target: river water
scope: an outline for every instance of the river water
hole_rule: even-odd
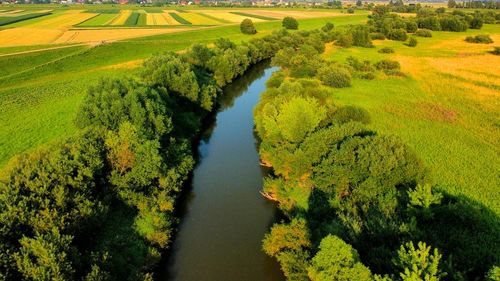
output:
[[[259,194],[265,173],[260,167],[255,138],[253,132],[253,109],[257,103],[260,95],[265,89],[265,83],[273,72],[278,70],[262,64],[253,67],[241,77],[225,88],[220,107],[213,122],[204,133],[198,148],[199,152],[198,164],[194,171],[191,190],[185,199],[179,228],[169,256],[160,271],[160,280],[202,281],[206,280],[223,281],[236,281],[285,280],[276,261],[265,255],[261,249],[262,238],[277,217],[277,211],[273,203],[266,200]]]

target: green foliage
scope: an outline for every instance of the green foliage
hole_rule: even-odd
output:
[[[305,219],[294,219],[288,224],[276,224],[272,227],[270,232],[265,235],[263,242],[263,248],[265,253],[271,256],[277,256],[280,252],[293,250],[298,251],[310,247],[309,235]]]
[[[385,40],[386,38],[386,36],[382,33],[371,33],[370,36],[371,39],[374,40]]]
[[[299,250],[293,251],[288,250],[279,253],[276,257],[287,280],[294,281],[308,281],[310,280],[308,276],[307,269],[309,266],[309,256],[307,252]]]
[[[431,254],[431,247],[422,242],[418,242],[418,248],[416,248],[411,241],[404,245],[402,245],[398,251],[398,258],[394,260],[395,265],[401,270],[400,274],[401,280],[405,281],[422,280],[435,281],[439,280],[442,274],[439,268],[439,263],[442,257],[436,248]]]
[[[408,37],[406,31],[403,29],[393,29],[387,34],[387,38],[388,38],[392,40],[402,41],[406,41]]]
[[[329,31],[333,30],[334,26],[334,24],[330,22],[328,22],[320,29],[324,32],[331,32]]]
[[[426,29],[419,29],[415,32],[415,36],[424,37],[432,37],[432,32],[430,30]]]
[[[318,77],[321,82],[325,85],[336,88],[342,88],[351,86],[351,74],[344,68],[332,65],[330,66],[324,66],[318,70]]]
[[[351,33],[344,33],[339,35],[338,35],[337,39],[335,43],[335,44],[345,48],[348,48],[352,46],[353,44],[353,37]]]
[[[499,281],[500,279],[500,267],[498,266],[493,266],[488,272],[487,271],[486,280],[491,281]]]
[[[475,16],[469,23],[469,28],[474,29],[481,29],[483,25],[483,21],[481,17]]]
[[[133,12],[126,20],[124,24],[126,26],[134,26],[138,25],[138,21],[139,17],[140,14],[136,12]]]
[[[415,37],[411,37],[408,43],[408,46],[411,47],[416,47],[418,42],[416,38]]]
[[[353,40],[352,45],[356,46],[365,47],[373,47],[370,36],[369,29],[367,26],[361,26],[361,25],[355,27],[351,29],[352,37]]]
[[[488,35],[477,35],[475,36],[467,36],[465,39],[466,42],[472,43],[489,44],[494,43],[490,36]]]
[[[257,32],[253,23],[250,19],[245,19],[241,22],[240,27],[240,29],[243,34],[256,34]]]
[[[149,86],[160,87],[164,87],[170,92],[175,92],[193,102],[199,102],[199,94],[200,90],[197,81],[196,76],[190,64],[186,60],[174,53],[165,53],[165,54],[153,56],[144,62],[141,77],[144,82]]]
[[[350,14],[354,14],[355,10],[353,7],[349,7],[347,10],[347,13]]]
[[[500,47],[494,47],[494,50],[490,52],[493,54],[496,55],[500,55]]]
[[[299,25],[298,21],[295,18],[287,16],[288,17],[284,17],[282,21],[282,26],[287,29],[297,30]]]
[[[381,53],[387,54],[394,53],[394,49],[390,47],[384,47],[380,49],[379,48],[378,52]]]
[[[374,64],[375,67],[380,70],[400,70],[400,64],[398,61],[388,60],[382,60]]]
[[[371,280],[371,273],[369,269],[360,262],[357,251],[336,236],[329,235],[321,240],[318,251],[311,261],[311,265],[308,269],[310,279],[314,281],[341,280]]]

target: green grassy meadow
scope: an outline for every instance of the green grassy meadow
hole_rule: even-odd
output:
[[[207,29],[189,31],[173,34],[167,34],[138,38],[90,47],[74,47],[12,56],[0,57],[0,61],[10,61],[17,69],[1,68],[0,72],[10,76],[0,75],[0,150],[0,166],[4,165],[13,156],[54,140],[69,136],[75,131],[73,120],[77,109],[85,93],[87,87],[103,76],[122,75],[132,74],[142,60],[157,52],[168,51],[181,51],[196,42],[211,44],[216,38],[225,37],[238,42],[254,37],[241,34],[238,25],[231,25]],[[318,28],[330,21],[337,25],[361,23],[366,21],[365,15],[346,17],[308,19],[300,21],[300,29]],[[255,24],[259,32],[256,36],[263,36],[281,28],[281,22],[264,22]],[[37,49],[33,47],[0,48],[0,54],[5,54]],[[37,57],[32,65],[26,56]],[[48,46],[40,46],[41,50]]]
[[[439,189],[456,196],[462,195],[484,204],[496,213],[500,214],[499,172],[500,166],[499,156],[500,146],[498,121],[500,100],[497,68],[484,68],[483,65],[497,66],[498,57],[488,53],[492,46],[462,43],[466,35],[481,34],[500,35],[500,25],[485,25],[482,30],[470,30],[466,33],[434,32],[432,38],[416,38],[419,42],[416,48],[411,48],[398,41],[376,41],[376,48],[351,48],[347,49],[335,48],[331,49],[326,56],[332,60],[343,61],[350,56],[374,62],[384,59],[400,60],[405,77],[378,77],[374,80],[355,79],[352,88],[334,90],[334,99],[340,103],[359,106],[369,111],[372,118],[371,128],[383,134],[396,135],[415,150],[418,155],[423,159]],[[392,54],[383,54],[376,52],[383,46],[390,46],[396,51]],[[439,48],[453,43],[456,48]]]

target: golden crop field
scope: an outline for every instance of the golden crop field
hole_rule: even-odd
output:
[[[98,30],[100,29],[92,30],[71,30],[64,33],[61,37],[57,38],[58,39],[52,42],[57,44],[62,43],[84,43],[82,42],[90,43],[94,42],[97,43],[105,41],[112,41],[128,39],[137,37],[171,33],[181,32],[186,30],[189,28],[161,29],[153,29],[141,28],[139,29],[112,29]]]
[[[193,12],[190,12],[186,13],[179,13],[180,16],[195,25],[220,25],[220,22],[209,18],[199,14],[200,13]]]
[[[69,10],[56,17],[44,20],[39,21],[35,23],[25,26],[27,27],[36,28],[59,29],[66,29],[72,26],[80,23],[93,17],[98,14],[92,13],[82,13],[82,10]]]
[[[200,13],[204,13],[216,18],[218,18],[234,23],[239,23],[248,17],[243,16],[231,13],[232,9],[231,11],[225,10],[199,10]],[[254,18],[252,18],[252,21],[257,22],[261,22],[265,21],[265,20]],[[184,17],[184,14],[181,15]],[[252,13],[255,11],[251,11]],[[234,12],[237,10],[233,11]]]
[[[173,18],[172,17],[168,12],[164,11],[165,13],[162,14],[167,23],[167,25],[180,25],[180,23]]]
[[[146,21],[147,25],[167,25],[171,24],[167,19],[164,14],[158,13],[149,13],[145,16],[147,16]],[[172,20],[176,22],[176,21],[172,19]],[[171,20],[170,22],[172,22]]]
[[[112,20],[111,25],[123,25],[132,13],[132,11],[130,10],[121,10],[118,16]]]
[[[0,30],[0,47],[12,46],[31,45],[49,44],[53,42],[64,33],[64,30],[56,29],[33,28],[23,27],[18,28]]]

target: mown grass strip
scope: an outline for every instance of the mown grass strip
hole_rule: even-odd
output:
[[[147,25],[147,14],[145,13],[138,13],[139,16],[138,17],[136,25],[139,26],[143,26]]]
[[[120,9],[108,9],[94,10],[90,9],[85,11],[87,13],[91,13],[108,14],[116,14],[120,13]]]
[[[230,12],[230,13],[242,16],[254,18],[258,19],[267,20],[278,20],[275,18],[265,16],[252,14],[240,12]]]
[[[0,26],[2,26],[14,23],[19,22],[26,20],[40,17],[52,14],[49,12],[47,13],[35,13],[23,15],[15,17],[0,17]]]
[[[211,15],[204,13],[198,13],[198,14],[207,18],[210,19],[217,21],[221,23],[231,23],[230,21],[220,18],[215,17]]]
[[[94,17],[90,18],[87,20],[77,25],[78,26],[88,27],[91,26],[101,26],[106,25],[106,24],[111,22],[116,16],[116,14],[99,14]]]
[[[128,19],[124,22],[124,26],[136,26],[138,22],[140,13],[134,12],[127,18]]]
[[[181,24],[191,25],[191,22],[190,22],[183,18],[178,14],[173,12],[168,13],[173,17],[171,18],[173,18]]]

